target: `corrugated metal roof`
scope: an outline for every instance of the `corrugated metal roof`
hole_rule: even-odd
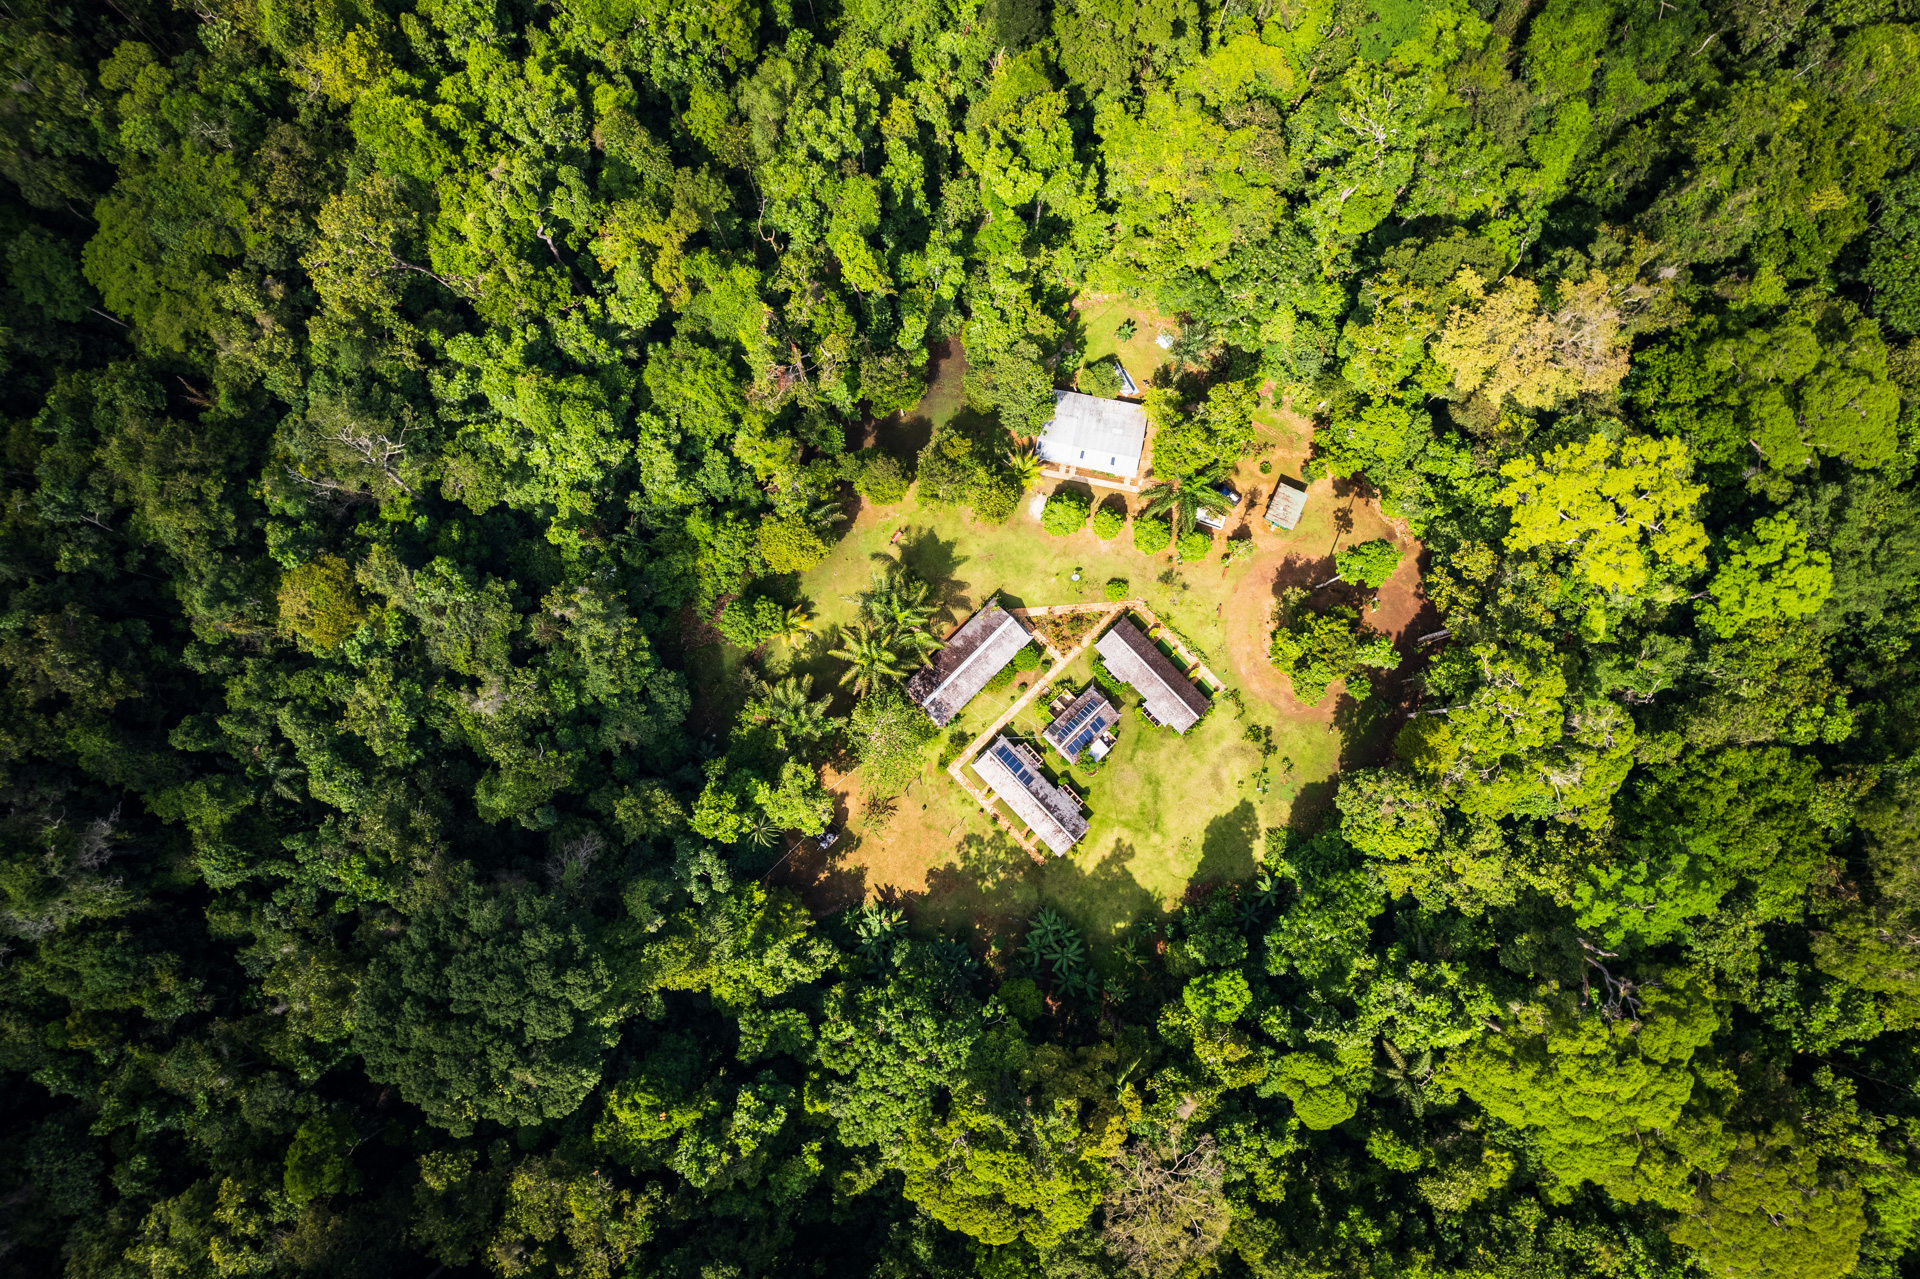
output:
[[[1028,641],[1031,634],[1020,621],[1004,611],[996,602],[978,611],[947,638],[946,645],[906,684],[909,697],[923,708],[936,725],[944,727]]]
[[[1139,405],[1072,392],[1055,391],[1056,413],[1039,437],[1038,452],[1044,461],[1132,478],[1140,475],[1147,425],[1144,411]]]
[[[1050,783],[1040,771],[1040,762],[1030,749],[1002,734],[972,765],[984,781],[1056,854],[1064,855],[1087,831],[1088,823],[1074,794]]]
[[[1182,734],[1196,722],[1208,704],[1204,695],[1129,619],[1123,617],[1094,645],[1111,672],[1141,693],[1147,711],[1159,722]]]
[[[1293,529],[1305,509],[1306,493],[1281,482],[1276,487],[1266,512],[1266,521],[1283,529]]]

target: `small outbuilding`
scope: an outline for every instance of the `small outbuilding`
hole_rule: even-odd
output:
[[[1043,737],[1070,762],[1077,762],[1084,751],[1095,761],[1103,760],[1114,742],[1113,729],[1120,717],[1118,709],[1102,694],[1097,686],[1091,686],[1061,710],[1055,719],[1043,732]]]
[[[924,710],[936,725],[943,727],[1030,641],[1031,634],[1022,622],[1001,608],[995,601],[979,610],[948,637],[943,648],[934,654],[928,664],[913,675],[906,685],[907,696]]]
[[[1087,831],[1089,823],[1082,810],[1079,798],[1071,791],[1049,782],[1041,771],[1041,761],[1031,748],[1003,734],[972,763],[974,769],[991,790],[1017,814],[1056,855],[1064,855]]]
[[[1146,414],[1139,404],[1067,391],[1055,391],[1056,412],[1039,437],[1037,450],[1044,463],[1099,472],[1131,480],[1141,475],[1147,428]]]
[[[1294,528],[1303,512],[1306,502],[1306,493],[1283,482],[1276,485],[1265,514],[1266,521],[1273,527],[1284,530],[1290,530]]]
[[[1196,723],[1209,705],[1206,697],[1130,619],[1122,617],[1094,646],[1111,673],[1141,693],[1144,710],[1153,722],[1167,726],[1182,734]]]

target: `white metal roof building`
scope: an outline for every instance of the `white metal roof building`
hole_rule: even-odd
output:
[[[1058,465],[1081,468],[1133,479],[1141,474],[1147,424],[1144,411],[1138,404],[1066,391],[1055,391],[1056,413],[1039,437],[1038,452],[1043,461]]]

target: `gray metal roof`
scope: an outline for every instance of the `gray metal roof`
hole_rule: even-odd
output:
[[[1056,413],[1039,437],[1038,452],[1044,461],[1060,465],[1079,467],[1128,478],[1137,478],[1141,471],[1147,424],[1144,410],[1136,404],[1066,391],[1055,391]]]
[[[1209,703],[1203,694],[1128,618],[1121,618],[1094,646],[1111,672],[1141,693],[1146,710],[1157,721],[1182,734],[1196,722]]]
[[[1269,523],[1283,529],[1293,529],[1304,510],[1307,494],[1284,483],[1277,483],[1265,515]]]
[[[1048,782],[1040,769],[1040,760],[1031,749],[1003,734],[973,761],[973,767],[990,788],[1058,855],[1063,855],[1086,833],[1089,824],[1074,793]]]
[[[980,610],[948,637],[944,647],[934,654],[928,665],[915,673],[906,686],[907,695],[925,710],[936,725],[944,727],[1031,638],[1028,629],[995,602]]]

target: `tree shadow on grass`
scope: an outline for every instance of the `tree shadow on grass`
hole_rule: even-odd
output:
[[[1074,923],[1097,953],[1102,953],[1116,942],[1121,933],[1138,919],[1158,916],[1162,908],[1156,895],[1137,882],[1130,868],[1138,853],[1132,844],[1117,838],[1103,856],[1089,867],[1077,861],[1056,858],[1039,870],[1043,896]]]
[[[1038,908],[1039,890],[1033,879],[1039,868],[1027,852],[1004,831],[997,827],[987,835],[969,834],[962,838],[945,864],[927,871],[927,892],[914,905],[914,922],[945,931],[965,930],[970,924],[976,933],[986,935],[1004,934]]]
[[[913,412],[893,416],[875,423],[872,434],[875,446],[904,463],[911,466],[930,440],[934,430],[933,418],[923,413]]]
[[[1319,830],[1335,812],[1334,799],[1338,786],[1338,775],[1328,778],[1303,784],[1293,799],[1286,824],[1289,829],[1305,834]]]
[[[821,850],[813,838],[798,838],[789,852],[765,874],[765,883],[791,889],[817,919],[863,903],[867,890],[865,866],[847,865],[846,858],[860,846],[861,838],[845,831],[847,812],[844,799],[836,797],[835,828],[843,831],[841,839],[829,850]]]
[[[1255,868],[1255,851],[1261,840],[1262,830],[1256,809],[1251,800],[1243,799],[1237,806],[1210,821],[1202,837],[1201,857],[1189,880],[1192,885],[1199,886],[1244,880],[1251,877]]]
[[[1031,917],[1045,904],[1057,909],[1081,930],[1088,944],[1103,952],[1134,919],[1159,913],[1158,899],[1135,879],[1129,867],[1137,855],[1133,846],[1119,840],[1090,868],[1077,859],[1053,858],[1039,864],[1003,831],[997,829],[988,836],[970,835],[963,839],[946,865],[928,871],[926,893],[911,904],[916,925],[950,933],[966,933],[982,954],[992,948],[1009,955],[1024,935]]]
[[[1299,588],[1312,591],[1314,587],[1335,574],[1332,556],[1317,557],[1301,554],[1289,554],[1275,570],[1271,584],[1271,593],[1277,600],[1289,588]]]
[[[910,527],[896,545],[898,562],[916,577],[929,585],[932,597],[942,611],[953,615],[956,622],[961,607],[968,599],[972,583],[959,577],[958,570],[971,558],[958,552],[958,538],[944,540],[931,527]],[[876,553],[874,559],[891,558],[885,553]]]

